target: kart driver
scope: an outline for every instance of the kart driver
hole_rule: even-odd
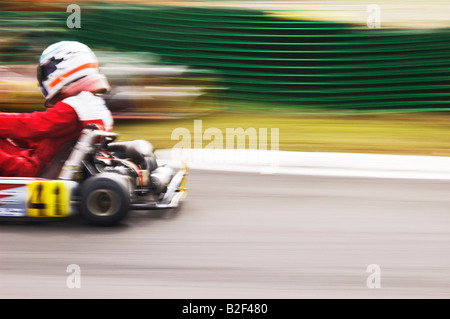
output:
[[[66,142],[77,140],[83,128],[93,124],[97,125],[101,130],[112,131],[113,121],[111,114],[102,98],[96,95],[107,92],[110,88],[106,77],[99,73],[97,58],[93,52],[84,44],[73,41],[62,41],[49,46],[42,54],[40,58],[37,73],[37,78],[42,92],[46,99],[45,105],[48,109],[42,112],[24,113],[0,113],[0,176],[35,177],[47,166],[58,151]]]

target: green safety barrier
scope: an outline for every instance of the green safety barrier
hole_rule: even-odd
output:
[[[226,99],[282,104],[296,108],[316,107],[329,109],[380,110],[450,110],[450,29],[421,30],[375,29],[336,22],[287,19],[260,11],[228,8],[189,7],[95,3],[81,7],[81,29],[67,29],[66,22],[69,12],[32,12],[4,11],[0,13],[0,31],[25,34],[28,45],[41,48],[53,42],[65,39],[79,40],[94,48],[107,48],[122,51],[143,51],[155,53],[162,57],[162,62],[174,65],[186,65],[214,72],[220,80],[220,85],[227,90],[219,90],[217,94]],[[1,52],[4,62],[9,59],[30,58],[25,52],[21,57],[17,50],[10,52],[4,48]]]

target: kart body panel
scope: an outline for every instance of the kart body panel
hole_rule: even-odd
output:
[[[52,180],[37,178],[12,178],[4,177],[0,179],[0,217],[67,217],[76,213],[76,205],[73,205],[73,196],[74,190],[78,187],[78,183],[74,181]]]

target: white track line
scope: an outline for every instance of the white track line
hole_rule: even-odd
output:
[[[268,174],[279,174],[352,177],[381,178],[426,179],[450,180],[450,157],[371,154],[341,153],[269,151],[247,150],[219,150],[193,149],[175,150],[168,149],[155,151],[158,159],[164,162],[176,163],[185,160],[188,166],[192,169],[257,173]]]

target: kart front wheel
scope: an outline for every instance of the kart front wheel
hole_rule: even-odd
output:
[[[82,185],[81,200],[81,214],[87,221],[95,225],[102,226],[109,226],[119,223],[127,214],[130,207],[130,201],[128,189],[126,181],[116,176],[105,173],[97,175],[90,178]]]

